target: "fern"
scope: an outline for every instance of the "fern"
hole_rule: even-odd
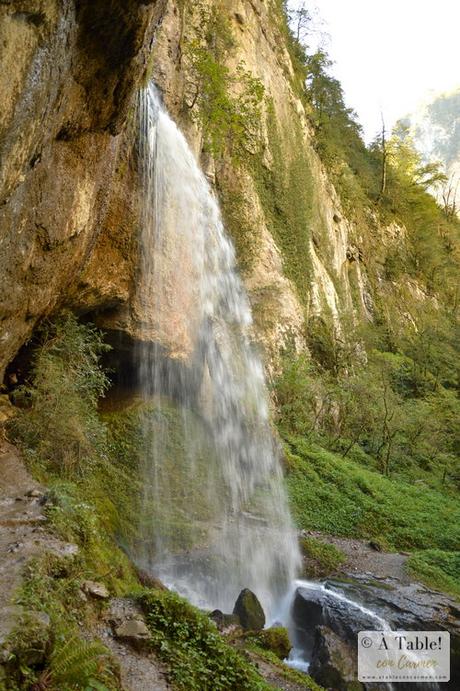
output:
[[[115,676],[111,668],[109,658],[109,652],[103,644],[98,642],[91,642],[80,639],[77,635],[64,636],[57,639],[49,660],[49,671],[52,684],[51,688],[57,691],[80,689],[94,689],[98,691],[109,691],[104,682],[114,688]]]

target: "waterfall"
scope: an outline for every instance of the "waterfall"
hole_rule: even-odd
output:
[[[269,406],[262,365],[250,339],[252,319],[247,296],[236,271],[234,247],[225,233],[218,204],[185,139],[164,108],[154,85],[149,86],[140,93],[140,157],[143,188],[138,301],[148,338],[138,354],[141,389],[146,400],[154,403],[145,419],[144,434],[149,441],[143,468],[144,493],[140,521],[140,534],[135,556],[137,562],[198,606],[231,612],[241,588],[251,588],[260,599],[269,620],[275,617],[294,577],[299,561],[297,542],[288,511],[278,451],[269,425]]]

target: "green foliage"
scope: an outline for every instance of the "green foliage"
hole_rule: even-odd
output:
[[[79,596],[79,586],[85,571],[84,559],[80,557],[61,557],[51,554],[46,554],[27,565],[24,581],[16,597],[16,601],[27,613],[12,633],[8,646],[12,652],[7,662],[9,689],[13,690],[48,689],[52,691],[76,691],[80,689],[95,691],[117,691],[120,687],[117,669],[107,649],[100,642],[85,640],[80,636],[79,627],[82,621],[91,616],[90,605],[84,606]],[[40,624],[40,613],[45,613],[49,618],[49,625]]]
[[[288,656],[292,646],[290,642],[288,632],[286,628],[278,626],[274,626],[263,630],[251,637],[251,640],[263,649],[273,652],[280,660],[285,660]]]
[[[453,595],[460,598],[460,552],[447,552],[436,549],[418,551],[412,554],[407,561],[406,566],[410,574],[430,587]]]
[[[34,474],[49,487],[48,500],[45,509],[51,529],[62,539],[76,543],[83,550],[88,574],[94,577],[104,576],[115,592],[125,592],[127,582],[132,582],[132,571],[125,556],[115,545],[115,536],[126,544],[131,539],[136,528],[137,507],[134,498],[139,486],[137,466],[126,464],[109,437],[106,425],[98,413],[97,402],[108,386],[108,380],[100,365],[100,356],[107,348],[103,342],[101,333],[91,326],[80,324],[70,312],[45,326],[40,335],[40,342],[35,355],[31,380],[20,392],[31,405],[24,409],[11,421],[10,433],[21,448]]]
[[[235,245],[238,267],[243,274],[252,270],[259,247],[260,237],[260,225],[254,222],[253,209],[248,202],[246,195],[247,180],[241,169],[232,169],[229,176],[227,168],[220,170],[216,181],[225,227]]]
[[[184,55],[188,63],[192,79],[193,96],[189,106],[202,126],[205,133],[207,146],[210,152],[219,156],[226,149],[235,157],[239,157],[248,151],[252,151],[257,142],[258,124],[264,92],[263,84],[246,70],[243,63],[239,63],[233,72],[224,62],[234,46],[229,22],[219,7],[208,8],[199,4],[197,8],[199,17],[201,37],[185,42]]]
[[[105,431],[97,416],[97,402],[108,387],[108,378],[99,366],[99,357],[107,348],[100,333],[92,327],[80,324],[72,313],[67,313],[54,322],[45,325],[40,332],[40,344],[37,349],[32,370],[32,383],[24,385],[14,394],[28,403],[28,408],[15,417],[11,424],[11,433],[31,459],[36,458],[42,463],[67,476],[82,472],[93,464],[103,448]]]
[[[95,691],[107,691],[111,688],[117,688],[116,678],[109,664],[109,654],[107,648],[99,642],[82,640],[77,635],[60,635],[56,639],[53,650],[49,658],[48,667],[40,677],[50,680],[49,688],[61,691],[79,689]]]
[[[358,462],[344,458],[313,445],[302,438],[290,437],[286,453],[289,470],[287,483],[293,514],[299,528],[320,530],[327,533],[349,537],[382,538],[392,547],[399,549],[418,549],[437,548],[449,551],[457,548],[460,538],[459,522],[460,511],[457,499],[445,493],[428,488],[424,483],[391,480],[372,468],[365,468]]]
[[[293,119],[288,131],[280,131],[272,102],[267,107],[267,128],[273,160],[268,168],[260,153],[248,161],[249,169],[253,176],[268,227],[283,255],[284,271],[287,277],[291,279],[303,304],[307,306],[309,297],[309,281],[311,262],[310,251],[311,228],[313,216],[313,188],[310,164],[307,151],[299,143],[303,135],[299,123]]]
[[[342,564],[346,561],[345,555],[335,546],[312,537],[303,537],[300,542],[302,553],[306,558],[305,565],[305,569],[306,575],[310,578],[322,578],[328,576],[337,571]]]
[[[256,642],[250,642],[248,645],[249,650],[253,651],[257,656],[263,660],[265,660],[271,665],[277,668],[281,676],[289,682],[295,684],[297,688],[305,689],[307,691],[325,691],[322,687],[317,684],[310,676],[302,672],[293,669],[284,664],[274,652],[258,645]]]
[[[162,660],[168,665],[171,679],[175,688],[187,691],[223,690],[230,691],[268,691],[270,687],[260,677],[253,666],[224,640],[209,617],[192,606],[185,600],[174,593],[167,591],[147,593],[141,600],[152,637],[152,645]]]

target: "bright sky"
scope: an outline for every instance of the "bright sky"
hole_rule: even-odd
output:
[[[340,81],[344,89],[347,105],[357,111],[360,121],[364,128],[366,141],[372,139],[381,127],[381,112],[383,112],[387,128],[391,128],[397,119],[415,110],[430,94],[430,90],[436,92],[449,91],[460,85],[460,57],[459,42],[460,20],[460,0],[308,0],[307,7],[316,6],[325,24],[323,28],[330,35],[325,48],[335,63],[333,73]]]

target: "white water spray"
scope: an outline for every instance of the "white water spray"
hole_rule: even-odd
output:
[[[145,398],[156,397],[156,406],[145,426],[152,444],[145,461],[141,536],[136,560],[198,606],[231,611],[241,589],[247,587],[256,592],[270,621],[274,616],[296,573],[299,558],[297,542],[288,511],[278,454],[269,425],[269,410],[262,365],[250,342],[251,312],[244,288],[236,273],[234,249],[224,231],[218,204],[183,135],[164,109],[153,84],[142,92],[140,100],[140,153],[144,190],[138,299],[156,345],[139,349],[140,379]],[[185,448],[181,453],[175,439],[181,440]]]

